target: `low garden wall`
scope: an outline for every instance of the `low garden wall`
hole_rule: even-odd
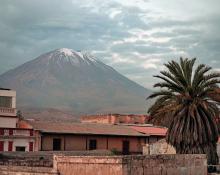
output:
[[[95,150],[93,151],[58,151],[54,152],[52,151],[30,152],[0,152],[0,166],[16,166],[35,167],[53,167],[53,156],[54,154],[59,155],[59,154],[67,156],[101,156],[105,155],[106,156],[112,154],[110,151],[100,150]]]
[[[163,155],[129,156],[64,156],[60,155],[54,156],[54,169],[58,171],[60,174],[65,175],[79,174],[82,175],[144,175],[186,175],[190,174],[194,175],[207,175],[207,164],[206,155],[177,155]]]
[[[37,153],[39,154],[34,153],[30,153],[26,152],[27,153],[19,152],[3,152],[1,153],[0,154],[0,166],[16,166],[33,167],[53,167],[53,154],[49,154]]]
[[[35,167],[19,166],[10,165],[6,166],[0,166],[0,175],[59,175],[59,173],[55,170],[53,168],[45,167]]]
[[[207,175],[207,164],[206,155],[200,155],[202,154],[194,155],[180,155],[176,154],[156,155],[135,155],[125,156],[103,155],[89,155],[85,153],[82,154],[73,152],[66,153],[50,152],[38,152],[34,153],[26,154],[22,153],[7,153],[1,154],[0,161],[0,175],[16,175],[20,174],[25,175],[72,175],[76,174],[85,175],[186,175],[190,174],[195,175]]]

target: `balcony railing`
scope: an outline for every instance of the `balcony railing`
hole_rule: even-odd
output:
[[[16,109],[14,108],[12,108],[0,107],[0,115],[12,116],[16,116]]]
[[[26,137],[33,136],[33,130],[29,129],[18,129],[10,128],[8,129],[4,128],[0,128],[0,136],[24,136]]]

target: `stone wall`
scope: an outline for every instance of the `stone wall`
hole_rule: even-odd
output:
[[[66,154],[58,153],[52,157],[53,153],[44,153],[42,152],[37,154],[36,153],[28,154],[16,154],[16,159],[10,154],[5,155],[0,159],[2,162],[2,158],[7,156],[9,159],[8,163],[0,166],[0,175],[59,175],[71,175],[75,174],[86,175],[190,175],[207,175],[207,164],[206,155],[178,155],[173,154],[159,155],[141,155],[119,156],[96,156],[92,155],[88,156],[74,156],[72,152]],[[45,164],[40,161],[42,163],[37,163],[38,158],[43,156],[44,154],[44,159],[51,159],[51,164]],[[25,158],[21,159],[22,155]],[[37,164],[33,164],[34,161]]]
[[[0,153],[0,165],[3,166],[17,166],[34,167],[53,167],[53,155],[41,153],[38,154],[34,153],[28,153],[30,154],[23,152],[4,152]]]
[[[195,175],[207,175],[207,161],[205,155],[158,155],[136,156],[98,156],[100,157],[94,156],[64,156],[60,155],[58,156],[54,156],[54,169],[58,171],[60,174],[65,175],[79,174],[82,175],[144,175],[168,175],[166,174],[173,175],[186,175],[190,174]]]
[[[136,124],[144,124],[149,120],[149,116],[145,115],[137,114],[105,114],[107,115],[103,114],[105,115],[98,115],[82,116],[81,118],[81,122],[84,123],[95,123],[114,124],[119,123]]]
[[[59,175],[59,173],[55,170],[53,168],[43,167],[34,167],[18,166],[0,166],[0,175]]]
[[[144,155],[153,154],[176,154],[176,152],[175,148],[168,144],[165,139],[162,139],[156,142],[151,144],[147,144],[143,146],[143,153]]]

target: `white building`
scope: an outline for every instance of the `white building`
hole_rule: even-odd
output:
[[[34,140],[33,131],[32,129],[28,129],[18,128],[18,126],[19,118],[17,117],[16,104],[16,92],[9,89],[6,89],[0,88],[0,151],[34,151]]]

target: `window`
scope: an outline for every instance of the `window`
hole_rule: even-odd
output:
[[[33,142],[29,142],[29,151],[32,152],[33,150]]]
[[[0,107],[2,107],[11,108],[12,106],[12,97],[10,97],[0,96]]]
[[[16,151],[21,152],[25,152],[25,147],[23,146],[16,146]]]
[[[89,150],[95,150],[97,147],[97,141],[95,140],[90,140],[89,143]]]
[[[33,136],[33,130],[30,130],[30,136]]]
[[[0,128],[0,135],[4,135],[4,129]]]
[[[60,151],[61,149],[61,139],[57,138],[54,138],[53,141],[53,150],[56,151]]]
[[[9,135],[13,135],[13,129],[9,129]]]

